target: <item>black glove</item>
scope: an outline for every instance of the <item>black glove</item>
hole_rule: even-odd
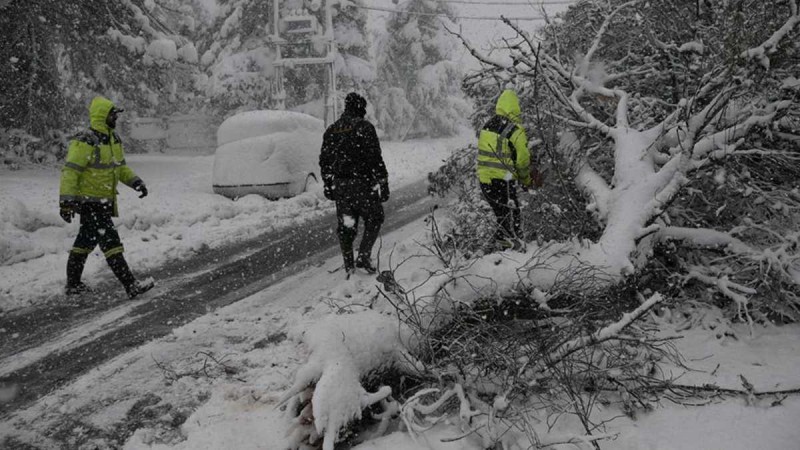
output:
[[[381,202],[387,202],[390,196],[390,192],[388,183],[388,179],[381,179],[379,182],[380,194],[380,198]]]
[[[77,212],[77,203],[70,201],[61,201],[59,204],[59,213],[61,217],[65,222],[70,223]]]
[[[132,188],[136,191],[140,192],[139,198],[143,198],[148,195],[148,191],[143,181],[139,179],[132,185]]]
[[[336,200],[335,189],[334,185],[330,183],[325,183],[324,186],[323,191],[325,198],[334,201]]]

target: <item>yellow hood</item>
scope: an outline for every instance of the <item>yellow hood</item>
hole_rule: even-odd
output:
[[[521,111],[518,98],[515,92],[511,90],[504,90],[501,94],[497,102],[496,109],[496,114],[507,118],[519,125],[521,124]]]
[[[111,110],[116,105],[110,100],[101,96],[97,96],[92,101],[90,105],[89,111],[91,128],[104,133],[108,134],[110,130],[109,129],[106,120]]]

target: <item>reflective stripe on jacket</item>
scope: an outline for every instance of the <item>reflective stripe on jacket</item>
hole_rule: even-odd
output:
[[[505,89],[498,100],[496,107],[496,115],[486,123],[480,133],[478,145],[477,173],[481,183],[488,184],[494,179],[509,180],[520,180],[525,186],[530,185],[530,156],[526,134],[524,129],[521,125],[519,100],[514,92]]]
[[[138,179],[133,170],[126,165],[122,144],[117,136],[106,124],[106,119],[114,104],[108,99],[101,97],[95,97],[90,106],[91,129],[80,133],[70,142],[66,162],[62,170],[60,186],[60,201],[94,202],[103,203],[109,201],[113,203],[115,216],[117,211],[116,198],[118,181],[131,187]]]

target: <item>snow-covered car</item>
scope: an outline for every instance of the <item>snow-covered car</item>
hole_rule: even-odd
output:
[[[310,115],[296,112],[277,110],[261,110],[241,113],[230,117],[221,124],[217,132],[217,149],[215,155],[213,174],[213,192],[235,199],[248,194],[257,194],[274,199],[294,196],[313,188],[320,180],[318,160],[324,129],[324,122]]]

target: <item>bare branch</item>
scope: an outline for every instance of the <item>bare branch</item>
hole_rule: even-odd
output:
[[[585,77],[588,72],[590,62],[598,48],[603,36],[604,36],[614,16],[622,10],[641,2],[641,0],[634,0],[629,2],[628,2],[621,5],[611,12],[606,18],[601,26],[597,31],[595,39],[584,57],[580,66],[580,76]]]

